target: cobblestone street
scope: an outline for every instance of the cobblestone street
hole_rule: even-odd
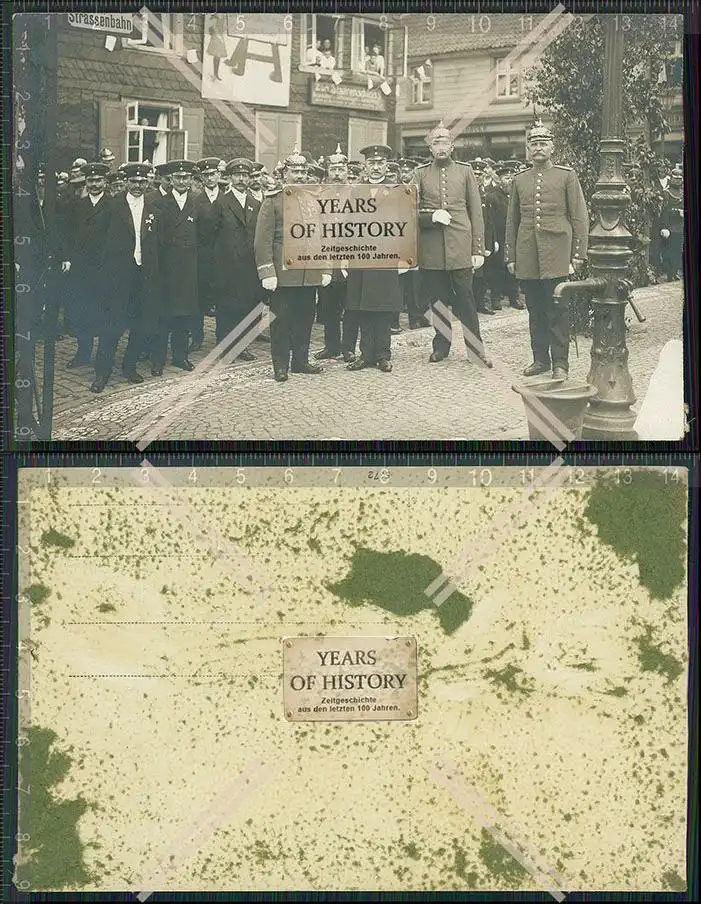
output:
[[[385,374],[373,369],[350,374],[341,360],[327,362],[322,375],[294,375],[283,385],[273,381],[268,345],[255,340],[250,347],[257,360],[230,364],[210,378],[186,409],[157,436],[163,440],[527,440],[528,432],[522,400],[511,388],[530,359],[527,312],[506,308],[492,317],[481,316],[483,339],[494,361],[493,371],[467,362],[463,344],[454,341],[449,359],[437,364],[428,364],[433,328],[404,332],[392,338],[393,373]],[[168,410],[174,408],[194,377],[168,366],[162,378],[151,378],[146,362],[139,366],[146,381],[136,387],[125,382],[118,368],[104,393],[97,397],[89,392],[93,368],[65,370],[74,350],[74,341],[68,336],[57,342],[53,440],[124,440],[137,425],[144,436]],[[638,289],[633,297],[648,321],[640,324],[628,308],[630,366],[638,411],[665,342],[682,337],[683,284],[678,282]],[[571,347],[570,380],[586,379],[590,364],[591,339],[579,337],[579,358]],[[190,357],[196,365],[214,346],[214,319],[207,317],[205,347]],[[322,329],[315,324],[311,352],[322,348]],[[41,369],[41,349],[36,366]]]

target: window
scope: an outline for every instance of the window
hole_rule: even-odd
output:
[[[498,59],[496,62],[496,97],[499,99],[518,99],[520,94],[520,70],[517,63],[513,64],[505,59]]]
[[[187,154],[187,134],[183,127],[183,112],[181,107],[155,105],[145,102],[129,102],[127,106],[127,136],[126,162],[149,162],[155,166],[173,159],[185,159]]]
[[[433,68],[424,64],[412,70],[410,81],[410,92],[407,100],[409,105],[414,106],[422,105],[429,106],[433,103]]]
[[[155,14],[145,11],[133,14],[133,29],[131,38],[123,38],[123,46],[130,48],[137,48],[143,50],[170,53],[183,53],[183,14]]]
[[[377,22],[370,20],[358,18],[352,18],[351,47],[351,67],[353,71],[384,77],[389,74],[389,68],[387,64],[389,31],[381,29]]]
[[[302,18],[300,67],[304,68],[319,69],[341,69],[339,31],[341,17],[336,15],[304,14]]]

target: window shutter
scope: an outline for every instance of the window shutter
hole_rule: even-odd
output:
[[[301,151],[301,136],[298,132],[298,122],[297,117],[289,117],[282,116],[279,123],[278,142],[278,147],[279,159],[284,160],[294,149],[296,144]]]
[[[203,153],[204,110],[201,108],[191,108],[183,107],[183,128],[187,135],[187,159],[194,162],[202,158]]]
[[[257,161],[264,164],[268,171],[271,171],[277,163],[279,158],[279,115],[258,111],[256,118],[257,142]],[[261,133],[262,129],[264,129],[273,136],[270,144],[265,139]]]
[[[115,159],[114,164],[115,168],[125,162],[126,148],[126,110],[121,101],[100,100],[99,105],[99,146],[97,150],[98,155],[103,149],[108,148],[114,153]]]

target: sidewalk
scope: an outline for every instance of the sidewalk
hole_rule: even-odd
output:
[[[449,359],[438,364],[429,364],[433,328],[404,332],[392,338],[392,374],[371,370],[349,373],[342,361],[327,362],[322,375],[291,375],[288,384],[273,381],[269,345],[254,340],[249,349],[257,356],[253,363],[236,362],[211,377],[200,394],[157,438],[178,440],[520,440],[529,437],[522,400],[510,387],[530,360],[527,312],[506,309],[491,317],[480,315],[483,339],[496,367],[491,371],[466,361],[463,343],[454,341]],[[161,378],[151,378],[147,362],[138,366],[146,381],[138,387],[125,382],[118,369],[105,392],[97,397],[89,392],[93,369],[65,370],[74,352],[75,341],[68,337],[57,342],[53,440],[123,440],[138,424],[142,435],[168,410],[174,408],[193,376],[168,366]],[[677,282],[637,289],[633,297],[648,321],[640,324],[628,308],[632,326],[627,336],[630,370],[639,408],[666,341],[682,338],[683,283]],[[586,379],[590,364],[591,339],[578,337],[579,359],[571,347],[570,379]],[[214,319],[207,318],[204,350],[190,356],[195,365],[214,347]],[[312,352],[323,346],[322,328],[314,326]]]

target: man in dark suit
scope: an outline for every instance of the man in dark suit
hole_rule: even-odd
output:
[[[676,279],[682,274],[682,255],[684,235],[684,213],[685,203],[683,191],[683,168],[679,165],[671,171],[667,187],[664,192],[662,207],[658,223],[659,233],[661,240],[661,252],[662,268],[669,282]]]
[[[267,301],[275,318],[270,324],[271,352],[275,380],[282,383],[288,380],[290,370],[294,373],[317,374],[322,372],[322,367],[308,360],[311,331],[314,323],[317,287],[330,285],[331,269],[327,271],[299,269],[285,269],[283,263],[283,211],[282,186],[266,194],[257,219],[254,242],[257,272],[263,288],[268,294]],[[307,159],[295,149],[285,162],[285,184],[303,184],[306,180]]]
[[[193,316],[199,315],[198,258],[198,209],[190,191],[195,164],[184,160],[175,160],[163,165],[162,172],[170,177],[173,189],[158,202],[157,209],[160,213],[158,230],[160,282],[163,294],[158,329],[152,344],[152,376],[162,375],[167,355],[169,336],[171,344],[173,366],[190,372],[195,368],[188,358],[188,339]]]
[[[123,333],[128,329],[129,335],[122,365],[123,374],[128,381],[135,384],[143,383],[143,377],[135,370],[150,312],[157,310],[159,293],[158,280],[158,254],[156,210],[151,201],[144,197],[147,182],[148,164],[123,164],[119,171],[126,181],[126,193],[111,199],[105,240],[98,352],[95,366],[96,378],[90,388],[93,393],[103,392],[113,370],[118,343]]]
[[[90,365],[92,356],[94,339],[99,330],[99,309],[101,302],[105,246],[107,235],[107,224],[110,214],[110,198],[106,190],[106,177],[110,169],[106,164],[96,162],[83,165],[80,172],[86,177],[87,195],[74,201],[68,210],[62,253],[62,271],[68,273],[68,282],[65,300],[65,311],[66,319],[77,341],[76,354],[67,366],[73,368]]]
[[[203,182],[203,190],[194,200],[198,213],[198,265],[199,313],[193,317],[191,332],[190,352],[198,351],[202,346],[204,339],[204,315],[215,306],[215,298],[213,281],[214,275],[214,242],[219,216],[219,207],[224,191],[220,184],[221,158],[209,157],[198,161],[197,167]]]
[[[506,222],[511,185],[515,174],[515,167],[506,163],[497,170],[497,180],[486,196],[486,203],[490,213],[493,230],[493,252],[484,263],[485,279],[490,288],[492,308],[498,308],[502,297],[507,297],[510,306],[520,310],[525,309],[525,305],[519,298],[517,281],[508,271],[504,262],[504,253],[506,230]]]
[[[474,271],[484,265],[484,225],[479,187],[471,166],[452,159],[454,144],[451,132],[441,124],[429,136],[428,140],[433,162],[416,167],[413,178],[418,190],[419,208],[419,266],[421,270],[422,294],[432,307],[439,300],[452,308],[462,326],[465,345],[489,368],[492,364],[483,346],[472,288]],[[448,356],[452,339],[436,328],[430,362],[440,362]],[[436,311],[433,317],[444,321]]]
[[[348,370],[356,371],[375,366],[385,374],[391,371],[391,344],[392,326],[402,306],[403,298],[399,275],[407,270],[353,269],[348,272],[346,307],[348,311],[356,311],[360,326],[360,357],[348,365]],[[393,150],[387,145],[372,145],[361,149],[360,153],[365,157],[368,175],[367,182],[373,185],[396,184],[396,178],[388,173],[388,162]]]
[[[226,164],[225,173],[229,180],[230,190],[222,196],[216,237],[214,241],[213,275],[216,306],[216,342],[222,342],[255,307],[259,300],[261,292],[255,261],[254,244],[255,231],[260,205],[247,191],[248,180],[253,169],[253,162],[245,158],[237,158]],[[250,361],[256,358],[247,347],[238,356],[239,360]],[[234,344],[241,339],[242,335],[236,334]]]

